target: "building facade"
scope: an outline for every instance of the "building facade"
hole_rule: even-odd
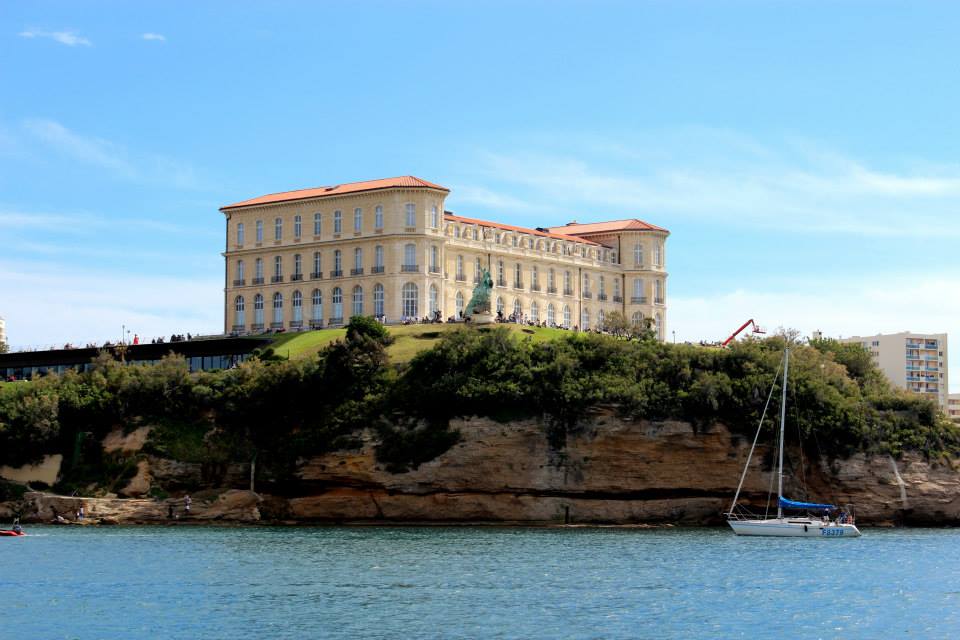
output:
[[[947,413],[948,417],[955,422],[960,422],[960,393],[955,394],[948,394],[948,402]]]
[[[666,332],[666,229],[636,220],[531,229],[455,215],[444,209],[449,189],[411,176],[266,195],[220,208],[226,219],[224,332],[253,333],[273,329],[293,330],[339,326],[354,315],[377,316],[389,324],[424,318],[460,319],[484,268],[489,271],[495,285],[490,300],[504,318],[570,328],[594,329],[603,327],[607,314],[619,310],[634,324],[650,323],[662,340]]]
[[[5,321],[3,317],[0,317],[0,344],[7,344],[6,330],[5,325]]]
[[[880,334],[872,336],[855,336],[840,340],[847,343],[859,343],[869,351],[874,361],[892,383],[900,387],[925,396],[936,402],[945,413],[948,407],[947,334],[920,334],[904,332],[889,335]]]

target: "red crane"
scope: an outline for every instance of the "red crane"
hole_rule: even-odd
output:
[[[752,332],[756,334],[765,334],[766,332],[759,327],[754,321],[753,319],[749,319],[722,343],[722,347],[726,347],[731,342],[742,332],[749,326],[753,326]]]

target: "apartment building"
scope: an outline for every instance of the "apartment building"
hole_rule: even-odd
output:
[[[947,414],[954,422],[960,422],[960,393],[955,394],[948,394],[948,401]]]
[[[353,315],[372,315],[392,324],[422,317],[461,318],[483,268],[489,271],[494,281],[493,303],[502,317],[579,329],[601,328],[608,313],[621,310],[634,324],[650,323],[662,340],[666,332],[666,229],[635,219],[534,229],[457,215],[444,210],[449,189],[413,176],[398,177],[265,195],[222,207],[226,221],[224,327],[226,332],[253,333],[273,329],[293,330],[339,326]]]
[[[7,339],[6,335],[5,322],[4,318],[0,315],[0,344],[7,344]]]
[[[903,332],[894,334],[867,336],[854,336],[841,340],[847,343],[858,343],[868,350],[876,363],[892,383],[915,393],[921,394],[935,401],[946,413],[948,405],[947,334],[920,334]]]

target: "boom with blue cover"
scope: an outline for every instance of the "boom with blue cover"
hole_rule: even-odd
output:
[[[835,505],[826,504],[802,502],[790,500],[780,496],[779,503],[780,507],[784,509],[823,511],[835,510]]]

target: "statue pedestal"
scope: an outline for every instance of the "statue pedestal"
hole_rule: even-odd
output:
[[[490,324],[494,323],[495,318],[492,312],[487,312],[485,313],[475,313],[471,314],[470,318],[472,324],[479,325],[483,325]]]

